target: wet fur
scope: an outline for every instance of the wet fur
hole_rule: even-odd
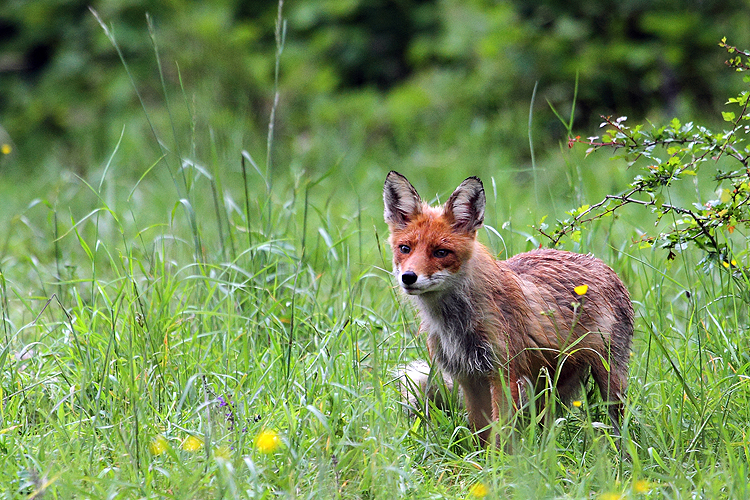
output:
[[[627,290],[612,269],[593,256],[547,249],[524,253],[503,261],[495,260],[486,248],[476,240],[476,230],[483,224],[484,194],[480,179],[470,178],[463,182],[443,207],[431,207],[422,201],[410,183],[400,174],[393,172],[388,175],[384,190],[385,216],[391,230],[390,242],[394,253],[394,274],[419,311],[431,361],[437,365],[448,382],[458,384],[464,396],[470,422],[485,442],[489,435],[487,424],[505,418],[522,403],[524,387],[539,380],[540,372],[559,373],[555,389],[563,400],[568,400],[578,391],[586,376],[591,373],[603,396],[610,404],[609,414],[618,432],[627,384],[628,365],[633,327],[633,311]],[[415,272],[419,278],[412,287],[402,282],[404,272]],[[450,258],[436,259],[433,255],[435,248],[450,248]],[[414,382],[429,395],[426,376],[421,379],[413,369]],[[582,296],[575,294],[574,287],[588,285],[588,292]],[[414,249],[407,256],[399,250],[405,244]]]

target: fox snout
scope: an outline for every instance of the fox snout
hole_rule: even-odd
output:
[[[402,273],[400,277],[401,281],[404,286],[411,286],[416,283],[418,279],[418,275],[413,271],[406,271]]]
[[[427,291],[430,291],[431,285],[429,278],[422,276],[422,277],[413,270],[407,270],[402,272],[397,267],[395,273],[398,282],[404,292],[408,295],[419,295]]]
[[[435,293],[439,295],[450,289],[454,280],[454,276],[450,271],[443,269],[436,270],[435,272],[418,272],[412,269],[408,269],[405,271],[400,271],[397,265],[395,269],[395,276],[403,291],[408,295],[414,296]]]

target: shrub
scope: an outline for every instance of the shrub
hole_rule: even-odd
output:
[[[750,228],[750,148],[745,143],[750,130],[750,115],[748,111],[749,90],[744,90],[727,101],[728,110],[721,113],[729,128],[717,133],[693,122],[683,123],[676,117],[663,127],[650,124],[627,125],[626,117],[604,117],[601,127],[605,129],[602,135],[581,140],[580,136],[569,139],[569,147],[582,143],[588,145],[587,155],[609,147],[616,153],[613,157],[625,159],[630,167],[637,167],[637,173],[625,192],[607,195],[598,203],[582,206],[569,212],[570,217],[557,223],[553,231],[543,224],[537,229],[555,246],[564,240],[580,238],[580,231],[593,222],[612,215],[627,206],[635,206],[655,213],[658,231],[643,234],[639,243],[644,246],[657,246],[667,250],[669,259],[674,259],[679,252],[692,245],[704,251],[703,266],[717,263],[741,276],[745,276],[745,269],[737,265],[732,249],[732,238],[738,228]],[[689,179],[697,182],[711,180],[716,184],[715,199],[702,201],[699,188],[692,190],[693,196],[676,196],[675,191]],[[726,62],[729,67],[739,72],[750,70],[750,53],[728,45],[725,37],[719,45],[727,50],[731,57]],[[710,161],[730,168],[706,169]],[[750,83],[750,76],[745,76],[744,82]]]

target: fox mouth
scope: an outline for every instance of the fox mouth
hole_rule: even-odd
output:
[[[402,283],[401,287],[404,292],[409,295],[414,296],[424,295],[432,293],[439,292],[441,288],[439,283],[424,283],[419,285],[415,284],[407,285]]]
[[[404,282],[402,278],[399,278],[399,284],[402,289],[407,295],[416,296],[439,292],[445,288],[445,282],[441,279],[436,279],[433,277],[419,279],[413,282]]]
[[[402,290],[409,295],[419,295],[423,294],[426,290],[424,288],[415,286],[413,285],[402,285]]]

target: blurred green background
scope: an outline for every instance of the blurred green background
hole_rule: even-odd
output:
[[[644,0],[519,1],[437,0],[319,0],[286,2],[283,7],[284,37],[279,72],[279,103],[274,143],[274,168],[323,172],[337,161],[345,171],[378,165],[376,178],[405,160],[415,167],[443,172],[455,157],[492,158],[472,171],[446,175],[452,181],[469,174],[524,168],[530,161],[528,122],[534,87],[532,140],[540,159],[566,141],[566,129],[550,110],[549,102],[568,118],[578,81],[574,128],[583,137],[596,134],[600,115],[627,115],[636,120],[670,118],[714,120],[723,104],[742,85],[723,68],[725,53],[716,46],[723,35],[736,47],[750,46],[750,4],[744,0],[708,1]],[[49,173],[63,168],[86,174],[109,157],[120,136],[129,169],[136,177],[155,160],[156,143],[143,114],[131,77],[157,130],[176,127],[176,137],[184,139],[182,156],[209,143],[236,166],[241,148],[265,156],[266,130],[274,97],[277,1],[222,0],[209,2],[128,0],[119,1],[7,0],[0,12],[0,123],[12,140],[15,153],[0,164],[0,175]],[[129,66],[130,77],[89,8],[90,4],[110,27]],[[156,53],[161,61],[165,85],[160,82]],[[148,34],[147,13],[153,20],[153,37]]]

